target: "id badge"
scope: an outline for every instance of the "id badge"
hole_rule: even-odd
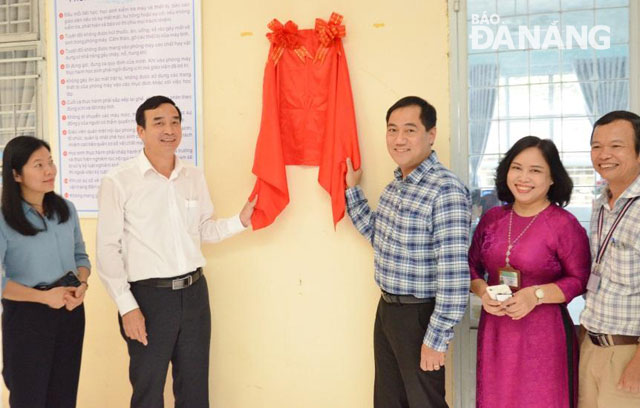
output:
[[[600,283],[601,277],[594,272],[593,271],[590,275],[587,285],[587,290],[593,292],[598,292],[598,291],[600,287]]]
[[[516,291],[520,289],[520,285],[521,281],[520,276],[520,271],[513,268],[509,266],[504,266],[498,270],[499,274],[499,280],[500,284],[504,284],[510,287],[511,291]]]

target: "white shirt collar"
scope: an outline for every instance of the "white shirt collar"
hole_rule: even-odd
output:
[[[140,171],[143,176],[150,170],[156,173],[156,174],[160,174],[153,166],[145,154],[143,149],[137,157],[137,164]],[[173,179],[177,177],[181,172],[184,168],[184,165],[177,155],[174,156],[175,164],[169,179]]]

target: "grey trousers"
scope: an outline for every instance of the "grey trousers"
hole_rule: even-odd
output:
[[[132,283],[131,290],[145,318],[148,341],[147,347],[135,340],[128,339],[124,334],[121,317],[119,317],[121,333],[127,344],[130,358],[129,375],[133,390],[131,401],[131,408],[164,408],[163,394],[169,362],[172,363],[173,388],[176,408],[209,408],[208,384],[211,317],[206,279],[203,275],[199,280],[190,287],[180,290],[150,287]]]

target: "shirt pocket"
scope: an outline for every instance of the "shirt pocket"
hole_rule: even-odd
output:
[[[427,251],[431,245],[432,225],[430,221],[430,208],[418,204],[420,203],[407,203],[405,202],[399,210],[399,215],[396,220],[398,234],[397,238],[401,247],[407,250],[410,261],[421,262],[428,256]]]
[[[186,219],[187,228],[190,234],[199,234],[200,214],[200,205],[199,200],[189,199],[183,199],[185,209]]]
[[[612,265],[610,279],[611,281],[621,285],[620,291],[625,294],[640,293],[640,252],[637,248],[630,244],[622,242],[615,242],[610,246]]]

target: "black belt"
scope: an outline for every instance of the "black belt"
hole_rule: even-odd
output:
[[[433,298],[419,298],[412,295],[397,295],[382,291],[382,298],[386,303],[403,305],[418,304],[431,303],[436,300]]]
[[[197,282],[203,274],[202,268],[200,267],[194,271],[177,277],[167,278],[154,278],[131,282],[132,285],[139,285],[160,288],[170,288],[173,290],[178,290],[187,288]]]
[[[595,333],[587,330],[587,334],[594,345],[602,347],[607,347],[619,345],[638,345],[639,339],[640,341],[640,336],[616,335],[605,334],[599,333]]]
[[[59,287],[77,287],[81,285],[81,283],[78,279],[74,272],[70,271],[63,276],[54,282],[49,284],[40,283],[33,288],[35,289],[44,291]]]

